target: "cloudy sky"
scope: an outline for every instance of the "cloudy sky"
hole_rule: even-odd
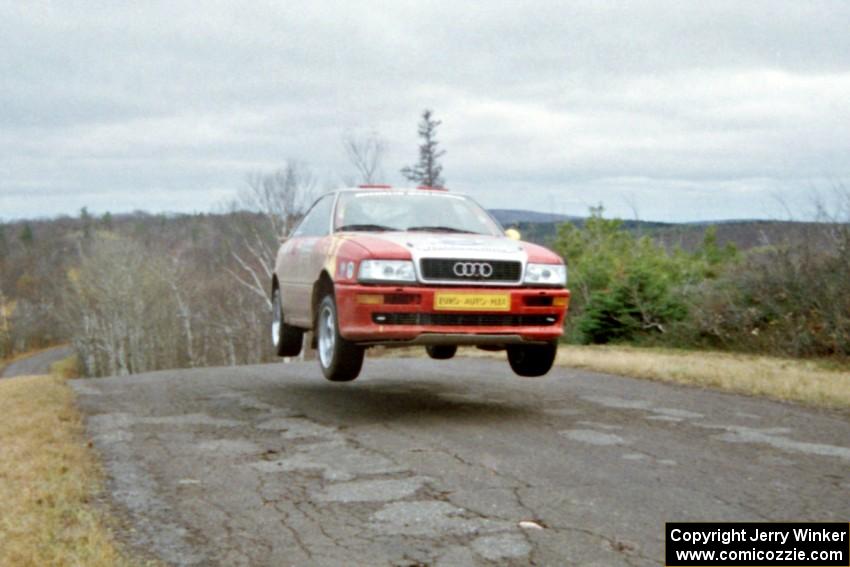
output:
[[[325,188],[353,175],[341,142],[346,132],[378,132],[387,144],[383,169],[387,182],[402,183],[399,169],[417,158],[416,123],[422,108],[432,108],[443,123],[439,130],[448,187],[472,194],[487,206],[584,214],[589,206],[602,201],[612,214],[671,221],[734,218],[805,216],[811,212],[813,195],[850,181],[850,2],[719,2],[421,2],[144,2],[0,1],[0,219],[75,214],[85,205],[92,211],[210,211],[236,194],[250,172],[273,170],[289,159],[307,163]]]

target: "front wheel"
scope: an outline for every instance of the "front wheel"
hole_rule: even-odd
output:
[[[324,297],[319,306],[316,318],[316,326],[319,360],[320,366],[324,375],[328,380],[336,382],[344,382],[354,380],[360,373],[364,357],[364,348],[345,339],[339,333],[337,312],[333,295],[329,294]]]
[[[558,343],[553,341],[553,342],[543,344],[511,345],[507,345],[507,355],[509,363],[512,369],[517,375],[525,377],[538,377],[547,373],[553,366],[557,352]]]

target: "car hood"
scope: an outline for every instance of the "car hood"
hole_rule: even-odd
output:
[[[529,243],[513,240],[506,237],[471,234],[450,234],[414,232],[377,232],[361,234],[355,239],[357,243],[367,249],[373,258],[399,258],[408,256],[415,261],[424,258],[511,260],[553,263],[558,263],[562,260],[557,255],[543,247]]]

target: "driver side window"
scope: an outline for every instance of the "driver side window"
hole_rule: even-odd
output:
[[[293,234],[294,237],[318,237],[325,236],[329,234],[330,221],[331,211],[333,207],[334,199],[334,195],[327,195],[318,200],[308,212]]]

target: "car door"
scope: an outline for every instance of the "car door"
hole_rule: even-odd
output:
[[[293,234],[286,238],[281,240],[282,243],[278,251],[275,266],[275,272],[280,286],[282,306],[287,322],[291,323],[291,308],[294,303],[291,298],[297,282],[296,274],[297,268],[297,255],[299,239]]]
[[[316,267],[324,264],[323,254],[327,251],[326,240],[330,233],[331,214],[336,195],[329,194],[322,197],[312,206],[287,243],[282,251],[284,262],[288,269],[285,287],[282,294],[283,308],[288,322],[300,326],[309,326],[312,320],[311,307],[312,289],[318,274]]]

